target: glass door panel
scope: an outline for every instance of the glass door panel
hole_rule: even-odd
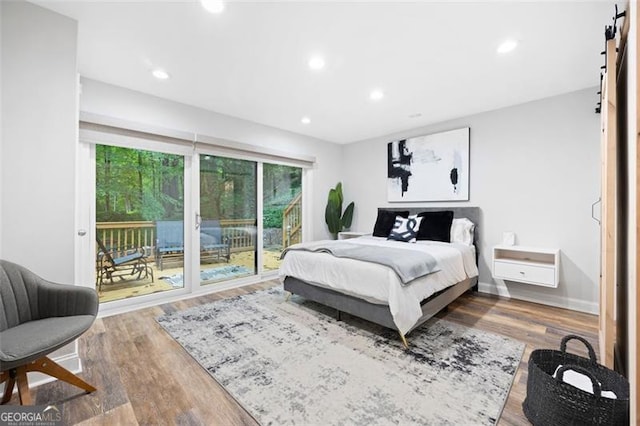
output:
[[[183,288],[184,236],[184,156],[143,150],[101,145],[96,145],[96,278],[96,283],[101,303],[148,294]]]
[[[264,163],[263,168],[263,241],[264,246],[263,253],[263,271],[277,270],[281,264],[279,259],[283,249],[291,245],[302,241],[302,168]]]
[[[200,162],[200,283],[205,285],[257,274],[256,237],[257,229],[256,162],[200,154]]]

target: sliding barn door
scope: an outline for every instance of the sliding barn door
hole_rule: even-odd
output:
[[[639,286],[640,270],[640,72],[640,36],[639,32],[640,12],[637,2],[629,2],[620,36],[617,55],[615,40],[606,41],[606,73],[603,77],[602,88],[602,233],[601,238],[602,262],[600,299],[600,346],[601,362],[611,368],[615,360],[615,367],[630,380],[630,424],[640,424],[638,401],[640,397],[640,371],[638,367],[640,350],[640,290]],[[623,15],[616,12],[616,19]]]
[[[599,345],[601,362],[609,368],[613,368],[614,356],[615,332],[616,253],[616,227],[617,155],[616,81],[616,39],[607,40],[606,49],[606,70],[603,77],[601,106],[602,128],[601,154],[602,162],[602,181],[601,261]]]
[[[633,148],[629,150],[630,157],[629,162],[629,179],[633,182],[629,185],[631,189],[630,203],[634,208],[630,209],[631,214],[635,208],[635,215],[630,214],[629,234],[635,233],[635,237],[630,245],[631,258],[629,260],[630,277],[629,286],[629,370],[631,411],[630,424],[638,424],[640,420],[638,402],[640,398],[640,370],[638,366],[638,359],[640,352],[640,337],[639,333],[640,319],[640,214],[640,163],[640,34],[638,26],[640,22],[640,13],[637,2],[632,2],[627,10],[631,11],[630,19],[634,21],[633,32],[629,34],[629,38],[633,38],[634,49],[631,54],[636,57],[629,62],[636,65],[631,71],[632,77],[635,81],[635,92],[630,92],[629,97],[634,107],[629,110],[635,111],[635,131],[628,134],[629,142]],[[634,116],[628,119],[633,120]]]

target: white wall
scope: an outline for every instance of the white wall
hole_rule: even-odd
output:
[[[1,2],[1,101],[0,204],[0,251],[2,258],[23,265],[48,280],[74,285],[75,205],[75,157],[77,142],[77,81],[76,58],[77,23],[73,20],[26,2]],[[52,356],[65,367],[73,371],[80,371],[75,342],[56,351]],[[44,376],[35,373],[29,378],[32,385],[43,380]]]
[[[3,134],[2,127],[3,129],[2,123],[3,113],[2,115],[3,107],[2,109],[3,102],[2,89],[3,85],[2,72],[2,60],[3,56],[2,39],[3,41],[2,32],[2,25],[3,19],[1,18],[3,14],[2,11],[3,7],[0,1],[0,168],[2,165],[2,157],[3,159],[2,148]],[[0,194],[0,259],[3,258],[2,249],[2,242],[3,238],[2,227],[2,197]],[[2,173],[0,170],[0,193],[2,190]]]
[[[372,232],[377,207],[411,205],[399,203],[389,204],[386,197],[386,146],[388,141],[469,126],[471,130],[470,174],[470,202],[455,202],[456,206],[479,206],[482,211],[480,261],[480,290],[586,311],[597,312],[599,269],[599,226],[591,218],[591,203],[598,199],[600,190],[599,145],[599,115],[593,113],[597,97],[595,88],[512,107],[480,114],[347,145],[344,152],[345,178],[345,199],[356,202],[353,230]],[[501,242],[503,231],[515,231],[518,245],[561,248],[561,271],[559,288],[551,289],[517,283],[496,282],[491,276],[491,247]],[[447,203],[414,203],[413,205],[443,206]]]
[[[74,204],[77,90],[76,51],[77,23],[73,20],[26,2],[2,2],[2,155],[1,159],[2,207],[2,239],[0,243],[3,257],[27,267],[50,280],[67,283],[74,283]]]
[[[103,115],[135,122],[159,126],[169,129],[191,132],[292,153],[315,156],[316,164],[313,170],[312,187],[312,239],[330,238],[324,222],[324,210],[328,190],[338,182],[342,166],[342,147],[336,144],[229,116],[145,94],[94,80],[83,78],[80,105],[81,111]]]

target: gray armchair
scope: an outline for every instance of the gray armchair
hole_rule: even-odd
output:
[[[21,404],[28,405],[34,404],[28,389],[27,372],[38,371],[80,387],[89,393],[97,390],[69,371],[51,360],[47,355],[74,340],[91,327],[98,310],[98,298],[95,289],[52,283],[43,279],[21,266],[0,259],[0,383],[6,382],[1,404],[6,404],[10,400],[16,381]]]

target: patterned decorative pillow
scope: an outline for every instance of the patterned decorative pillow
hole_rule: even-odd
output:
[[[413,215],[406,218],[399,216],[396,217],[394,225],[387,239],[392,240],[406,242],[415,243],[422,218],[415,215]]]

